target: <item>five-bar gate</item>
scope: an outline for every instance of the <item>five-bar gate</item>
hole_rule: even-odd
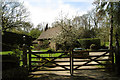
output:
[[[28,52],[29,56],[29,70],[30,72],[41,71],[70,71],[70,74],[73,75],[74,71],[77,70],[93,70],[102,69],[106,69],[106,67],[104,67],[105,66],[107,65],[108,67],[107,68],[111,68],[112,60],[109,55],[113,53],[109,50],[98,50],[100,51],[96,50],[98,51],[80,51],[74,52],[76,51],[66,52],[53,52],[49,51],[45,52],[32,52],[30,51]],[[90,54],[89,55],[85,55],[84,57],[84,53],[86,53],[86,52]],[[83,54],[82,55],[82,56],[79,55]],[[102,65],[103,67],[101,67]]]

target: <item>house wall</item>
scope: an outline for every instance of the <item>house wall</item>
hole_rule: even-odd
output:
[[[49,47],[54,50],[56,50],[56,43],[54,42],[50,42]]]
[[[50,48],[56,51],[57,48],[55,47],[57,47],[55,42],[49,41],[49,48]],[[44,41],[38,41],[38,43],[40,46],[44,45]]]
[[[39,46],[40,45],[43,45],[43,41],[38,41]]]

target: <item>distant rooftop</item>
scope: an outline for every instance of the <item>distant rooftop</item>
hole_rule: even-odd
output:
[[[47,29],[47,30],[42,32],[40,36],[39,36],[37,40],[38,40],[51,39],[51,38],[56,37],[57,37],[57,36],[60,32],[61,31],[61,27],[52,27],[54,28]]]

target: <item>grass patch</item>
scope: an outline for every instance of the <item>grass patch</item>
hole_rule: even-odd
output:
[[[42,49],[40,50],[31,50],[34,51],[40,51],[45,52],[49,50],[50,49]]]
[[[45,52],[49,50],[46,49],[41,49],[43,50],[39,50]]]
[[[0,55],[5,55],[12,54],[14,52],[12,51],[2,51],[4,52],[0,52]]]

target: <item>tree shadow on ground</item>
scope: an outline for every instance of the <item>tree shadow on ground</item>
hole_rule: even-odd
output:
[[[29,79],[32,80],[98,80],[87,76],[75,76],[63,75],[59,75],[51,73],[47,73],[43,74],[39,74],[35,75]]]
[[[120,80],[120,77],[112,75],[112,74],[107,73],[103,71],[91,70],[84,70],[86,71],[82,70],[84,71],[78,71],[74,72],[74,76],[67,75],[63,72],[62,74],[59,73],[58,75],[56,71],[56,73],[39,73],[35,75],[32,75],[29,80]]]

